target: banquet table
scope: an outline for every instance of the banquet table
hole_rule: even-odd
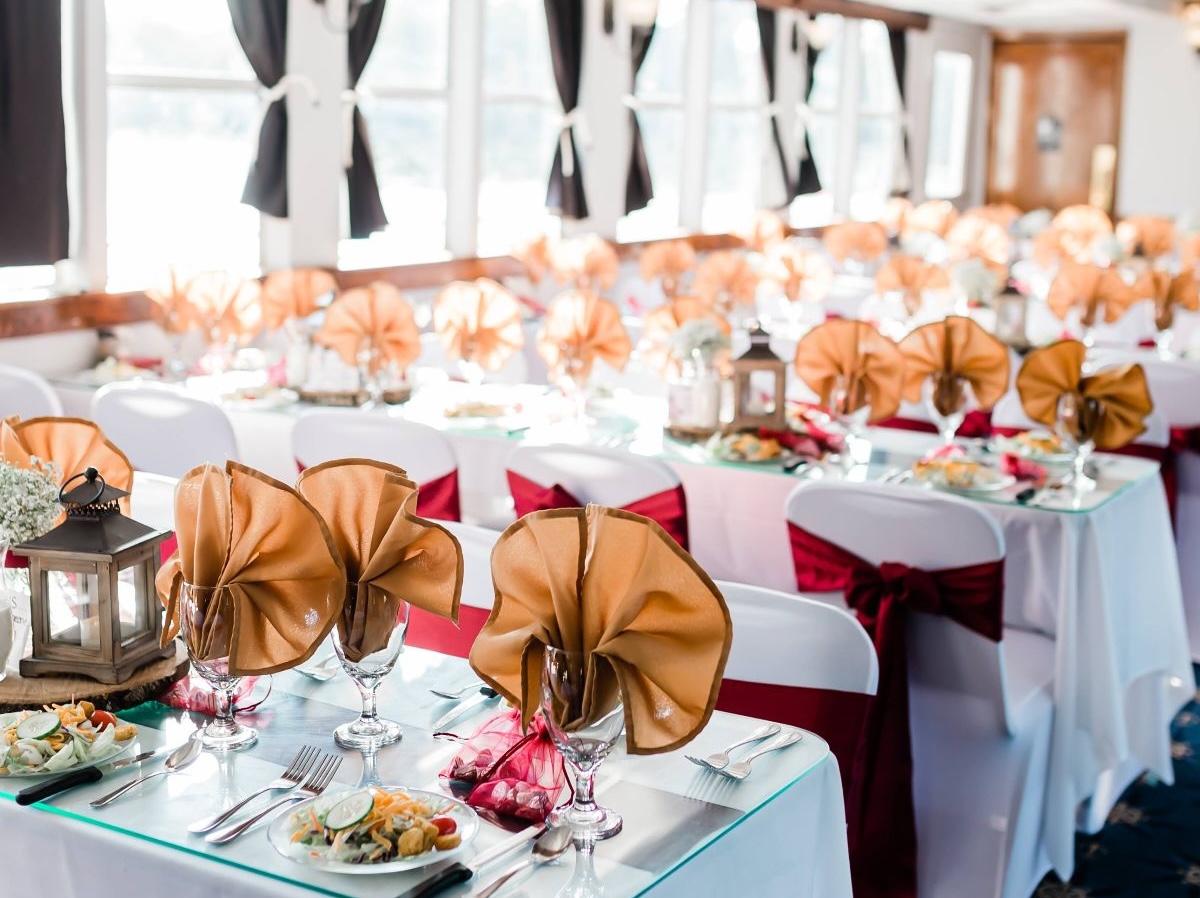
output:
[[[321,872],[276,853],[262,824],[227,846],[213,846],[186,832],[186,824],[216,811],[279,775],[303,743],[344,757],[330,792],[369,783],[440,790],[438,773],[455,754],[456,742],[432,738],[431,723],[452,704],[430,694],[428,687],[450,688],[470,683],[473,675],[462,660],[410,648],[379,691],[380,713],[404,724],[403,740],[372,757],[336,748],[331,730],[357,714],[361,702],[354,684],[344,675],[322,683],[290,671],[271,677],[270,693],[259,708],[238,718],[260,730],[259,742],[249,750],[225,756],[205,755],[188,769],[153,780],[114,804],[95,811],[87,803],[133,777],[134,771],[111,772],[98,783],[76,788],[31,807],[19,807],[10,797],[31,779],[0,779],[0,825],[5,894],[153,894],[170,894],[175,898],[326,895],[394,898],[439,868],[364,877]],[[597,779],[597,798],[624,814],[624,831],[595,848],[594,870],[607,898],[709,894],[753,894],[847,898],[851,895],[843,800],[837,763],[823,740],[809,732],[793,747],[757,760],[752,775],[741,783],[706,772],[684,760],[684,751],[706,755],[747,734],[760,722],[718,712],[688,748],[660,755],[630,756],[620,746],[603,765]],[[202,718],[150,702],[120,715],[137,723],[142,747],[179,744]],[[552,897],[571,877],[585,874],[587,858],[570,851],[561,862],[540,868],[505,894]],[[522,855],[516,854],[484,869],[472,882],[445,892],[449,896],[474,894]],[[463,859],[509,837],[500,827],[484,822]],[[497,708],[494,701],[452,725],[457,733],[468,735]],[[253,687],[256,698],[267,689],[264,677]]]

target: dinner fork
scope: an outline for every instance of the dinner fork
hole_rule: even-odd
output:
[[[234,814],[258,797],[269,792],[284,789],[291,789],[299,785],[304,779],[320,754],[317,749],[311,746],[303,746],[288,767],[279,777],[240,801],[215,815],[194,822],[188,826],[188,831],[196,834],[205,833],[217,828]]]
[[[779,737],[748,755],[741,761],[729,765],[723,768],[710,768],[716,773],[737,780],[744,780],[751,772],[751,763],[755,758],[768,753],[783,749],[802,740],[803,734],[798,731],[792,731]]]
[[[700,758],[689,755],[684,755],[688,760],[702,767],[707,767],[713,769],[725,768],[731,761],[730,754],[734,749],[776,735],[782,728],[777,724],[772,723],[763,726],[753,732],[748,736],[730,745],[722,751],[711,754],[704,758]]]
[[[322,794],[332,780],[342,761],[341,756],[325,754],[316,769],[297,790],[284,796],[266,808],[243,821],[225,830],[207,835],[204,841],[214,844],[224,844],[235,839],[261,820],[283,806],[310,798],[314,798]]]

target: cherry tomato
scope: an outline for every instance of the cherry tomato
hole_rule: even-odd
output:
[[[456,821],[447,817],[434,817],[430,821],[438,830],[439,835],[443,836],[452,834],[456,832],[457,826]]]
[[[115,717],[109,712],[101,710],[94,711],[89,720],[95,730],[100,730],[109,725],[116,726],[117,722]]]

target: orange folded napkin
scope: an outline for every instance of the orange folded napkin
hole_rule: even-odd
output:
[[[225,342],[230,341],[247,343],[259,329],[262,318],[262,308],[259,300],[261,289],[257,280],[243,278],[230,272],[211,271],[199,274],[189,282],[188,292],[191,302],[199,311],[215,339]]]
[[[420,355],[420,338],[413,311],[399,289],[387,282],[375,282],[367,286],[347,290],[328,308],[323,325],[314,337],[314,341],[335,350],[347,365],[357,368],[359,352],[370,349],[369,371],[374,374],[391,362],[404,371]]]
[[[751,305],[755,302],[758,277],[743,254],[731,251],[720,251],[709,254],[697,267],[692,286],[693,295],[711,305],[722,314],[728,314],[737,305]]]
[[[557,371],[565,364],[571,375],[586,381],[597,358],[602,359],[617,371],[623,368],[631,352],[632,344],[621,322],[620,310],[615,304],[589,291],[573,290],[559,295],[551,302],[537,340],[537,349],[551,371]]]
[[[167,281],[146,291],[146,296],[153,301],[152,312],[155,320],[165,332],[179,334],[209,328],[206,314],[194,303],[190,292],[191,278],[173,269],[168,272]]]
[[[642,278],[647,281],[660,280],[664,294],[669,298],[677,295],[681,286],[681,278],[695,266],[696,254],[690,243],[684,240],[671,240],[651,244],[642,250],[639,263]]]
[[[946,290],[950,288],[950,279],[947,270],[940,266],[927,263],[922,259],[914,256],[892,256],[878,271],[875,278],[876,289],[882,295],[896,290],[903,293],[904,302],[909,314],[915,314],[920,307],[924,290]]]
[[[923,232],[932,233],[939,237],[945,237],[958,218],[958,214],[953,204],[946,200],[929,200],[916,206],[907,214],[903,233],[907,235]]]
[[[846,319],[835,319],[818,326],[803,337],[797,345],[794,364],[797,374],[820,398],[821,405],[843,414],[851,414],[868,405],[872,422],[894,416],[899,407],[904,380],[904,358],[898,346],[866,322]],[[846,394],[839,404],[834,401],[839,382]]]
[[[1066,259],[1074,258],[1067,251],[1063,243],[1065,232],[1057,228],[1049,227],[1037,234],[1032,240],[1031,256],[1040,267],[1047,270],[1053,270]]]
[[[1193,270],[1186,270],[1174,277],[1168,272],[1151,270],[1142,274],[1133,286],[1133,294],[1136,299],[1151,298],[1155,304],[1155,322],[1158,330],[1167,330],[1173,326],[1175,309],[1180,308],[1193,312],[1200,311],[1200,281]]]
[[[1115,229],[1115,234],[1123,249],[1130,255],[1155,258],[1169,254],[1174,250],[1176,239],[1175,225],[1170,219],[1154,216],[1130,216],[1118,223]]]
[[[31,456],[56,465],[60,473],[60,484],[91,467],[96,468],[108,485],[129,492],[133,486],[133,467],[126,455],[105,437],[100,428],[89,420],[66,417],[39,417],[22,421],[15,418],[0,422],[0,460],[23,470],[31,469]],[[120,502],[123,513],[129,513],[129,499],[125,498]]]
[[[1090,258],[1093,247],[1098,240],[1113,233],[1113,226],[1110,218],[1103,210],[1089,205],[1082,204],[1065,207],[1053,218],[1053,227],[1062,233],[1060,238],[1063,249],[1071,257],[1080,261]]]
[[[610,289],[615,284],[618,272],[618,258],[615,248],[607,241],[595,234],[591,234],[563,240],[552,247],[549,254],[550,264],[557,280],[573,284],[580,289],[590,289],[598,292]]]
[[[887,233],[881,225],[871,222],[844,222],[826,227],[822,237],[825,248],[836,261],[841,262],[852,260],[864,263],[876,260],[886,252],[888,244]]]
[[[588,725],[612,709],[619,697],[624,705],[627,749],[632,755],[665,752],[685,745],[704,727],[714,707],[732,639],[729,611],[714,583],[660,526],[645,517],[622,510],[593,506],[528,513],[499,536],[491,557],[496,596],[492,614],[471,649],[470,663],[480,677],[520,708],[526,726],[540,706],[544,646],[582,653],[586,656],[583,717],[567,725],[568,730]]]
[[[1180,241],[1180,263],[1181,269],[1193,268],[1200,264],[1200,232],[1184,235]]]
[[[1020,208],[1010,203],[1000,202],[1002,203],[991,203],[973,208],[967,211],[966,216],[984,219],[1000,225],[1006,233],[1010,231],[1015,223],[1023,214]]]
[[[517,245],[512,249],[512,256],[524,266],[526,275],[530,282],[538,284],[551,268],[549,238],[545,235],[541,235]]]
[[[895,196],[888,199],[885,204],[884,211],[880,219],[880,223],[886,230],[889,235],[896,236],[904,232],[908,218],[915,207],[911,200],[901,196]]]
[[[1002,270],[1006,275],[1012,252],[1012,240],[1006,227],[980,215],[968,214],[960,218],[952,227],[946,237],[946,243],[951,249],[952,256],[957,259],[976,258],[982,259],[995,269]]]
[[[802,298],[816,302],[823,300],[829,292],[833,278],[832,269],[819,253],[787,244],[782,244],[771,249],[767,254],[763,273],[764,279],[778,284],[789,301],[796,302]]]
[[[1080,440],[1093,439],[1097,449],[1118,449],[1130,443],[1145,430],[1144,420],[1153,408],[1144,372],[1140,365],[1130,364],[1103,370],[1093,375],[1083,377],[1082,370],[1087,348],[1079,341],[1065,340],[1033,351],[1026,357],[1016,381],[1023,408],[1030,418],[1051,428],[1056,424],[1059,401],[1065,394],[1074,394],[1083,401],[1084,412],[1079,415],[1080,431],[1073,435]]]
[[[698,319],[706,319],[712,321],[722,333],[728,336],[732,331],[728,319],[714,312],[709,304],[693,297],[677,297],[671,301],[652,310],[643,317],[643,356],[650,365],[663,371],[671,370],[675,362],[672,346],[674,335],[685,322]],[[719,365],[724,360],[717,360]]]
[[[457,623],[463,576],[463,558],[458,540],[444,527],[415,515],[418,488],[400,468],[382,462],[359,459],[340,459],[313,466],[301,473],[295,489],[322,517],[347,575],[347,591],[338,622],[338,637],[348,659],[355,662],[387,646],[402,602]]]
[[[768,210],[759,210],[755,214],[749,226],[743,230],[739,230],[737,234],[742,240],[746,248],[754,252],[765,253],[775,246],[785,241],[788,234],[788,227],[784,219],[777,214]]]
[[[324,296],[337,293],[337,281],[329,271],[313,268],[303,268],[275,271],[266,276],[261,287],[261,302],[264,327],[269,330],[275,330],[290,320],[306,318],[317,310],[319,300]]]
[[[237,462],[227,462],[224,469],[208,463],[186,473],[175,488],[175,520],[178,549],[157,573],[156,586],[166,612],[163,637],[164,645],[180,631],[179,592],[184,583],[217,591],[202,603],[204,618],[189,628],[190,650],[200,661],[224,657],[209,646],[228,645],[228,673],[233,676],[266,674],[288,669],[308,659],[333,627],[346,595],[346,572],[319,514],[290,487]]]
[[[433,308],[433,327],[444,347],[453,358],[475,363],[487,371],[497,371],[524,343],[520,305],[512,293],[495,281],[480,277],[474,281],[455,281],[443,288],[435,298]]]
[[[933,402],[940,414],[949,415],[960,408],[962,383],[969,383],[979,407],[984,410],[990,409],[1007,391],[1011,361],[1006,346],[972,319],[958,316],[949,316],[943,320],[917,327],[898,344],[905,360],[905,377],[904,398],[911,402],[920,402],[924,380],[934,378]]]
[[[1051,283],[1046,299],[1047,308],[1062,321],[1073,307],[1081,310],[1081,324],[1085,327],[1094,327],[1101,305],[1104,310],[1104,322],[1112,323],[1120,319],[1136,299],[1135,292],[1124,281],[1116,269],[1099,267],[1095,265],[1067,262]]]

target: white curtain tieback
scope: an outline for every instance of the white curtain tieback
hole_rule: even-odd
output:
[[[360,86],[356,88],[343,90],[340,96],[342,104],[342,128],[343,134],[342,165],[345,170],[353,166],[354,114],[360,100],[372,100],[373,94],[367,89]]]
[[[576,167],[575,153],[572,149],[571,135],[573,131],[580,146],[586,148],[591,146],[591,137],[583,109],[578,106],[563,115],[560,125],[560,153],[562,161],[562,173],[565,178],[569,178],[574,175]]]
[[[261,132],[262,126],[269,109],[273,104],[285,98],[290,88],[294,86],[302,88],[313,106],[319,105],[319,93],[314,81],[307,76],[300,74],[286,74],[270,88],[260,86],[259,95],[259,126],[257,130]],[[258,142],[254,141],[254,161],[257,162]]]

